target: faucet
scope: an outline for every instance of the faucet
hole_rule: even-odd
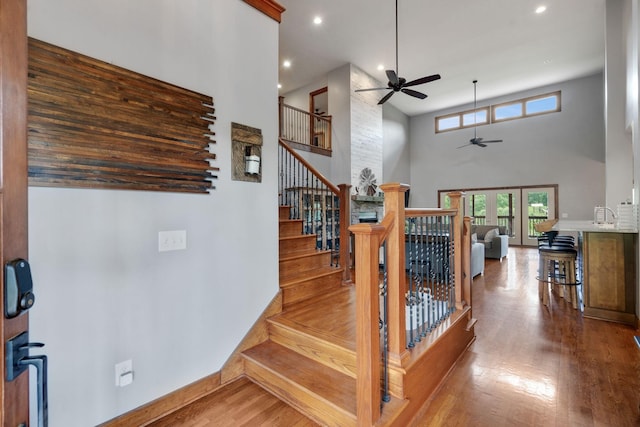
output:
[[[614,222],[617,217],[615,213],[611,208],[607,207],[599,206],[594,207],[594,224],[608,223],[609,224]],[[608,222],[607,217],[608,217],[607,213],[610,213],[612,220]]]

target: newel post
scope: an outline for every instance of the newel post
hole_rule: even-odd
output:
[[[348,228],[355,236],[355,245],[354,250],[357,258],[355,262],[356,274],[356,389],[357,413],[357,426],[373,426],[380,417],[381,389],[380,355],[379,310],[379,250],[381,237],[384,233],[384,227],[372,224],[355,224]]]
[[[390,359],[392,364],[401,365],[402,356],[407,354],[406,345],[405,302],[406,283],[405,262],[405,215],[404,204],[405,192],[410,188],[408,184],[391,183],[381,185],[380,189],[384,192],[384,204],[385,216],[391,213],[395,213],[395,220],[392,224],[387,239],[387,257],[386,261],[388,278],[388,309],[389,318],[388,322]]]
[[[471,217],[465,216],[463,220],[462,248],[463,252],[463,265],[464,281],[462,299],[463,306],[472,306],[471,293],[471,284],[472,280],[471,271]]]
[[[348,227],[351,221],[350,194],[351,185],[347,184],[340,184],[339,187],[340,191],[339,200],[339,206],[340,242],[340,247],[339,251],[340,263],[344,269],[343,274],[343,283],[350,283],[351,281],[350,232]]]
[[[450,192],[448,195],[450,199],[450,206],[457,211],[453,218],[454,238],[454,261],[455,283],[455,287],[456,309],[463,309],[462,296],[464,282],[463,284],[464,277],[462,259],[467,255],[464,255],[462,244],[463,224],[462,206],[461,205],[462,192]],[[466,274],[469,274],[468,269]]]

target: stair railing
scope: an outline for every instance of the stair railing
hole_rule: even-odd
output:
[[[309,151],[326,154],[331,152],[332,146],[331,138],[332,130],[332,117],[308,112],[298,108],[285,104],[283,97],[279,97],[279,137],[288,142],[294,144],[296,148],[300,148]]]
[[[374,425],[381,416],[381,404],[389,400],[389,366],[402,367],[415,343],[423,338],[437,325],[442,323],[455,311],[470,303],[469,246],[469,220],[463,221],[460,206],[461,192],[449,193],[451,209],[404,209],[404,194],[410,187],[402,184],[385,184],[380,187],[384,193],[385,217],[379,224],[355,224],[349,228],[355,237],[356,319],[356,349],[357,413],[358,425]],[[419,279],[407,281],[407,276],[419,275]],[[383,259],[379,256],[383,247]],[[463,246],[463,234],[466,241]]]
[[[290,219],[302,220],[301,234],[316,234],[316,250],[331,250],[331,265],[344,267],[343,282],[350,282],[350,236],[348,228],[350,221],[350,185],[342,184],[337,186],[333,184],[293,149],[283,140],[279,138],[279,152],[278,156],[279,170],[279,202],[281,206],[290,206]]]

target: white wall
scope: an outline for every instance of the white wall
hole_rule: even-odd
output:
[[[435,117],[449,112],[471,109],[472,104],[433,113],[412,117],[410,121],[411,183],[412,206],[437,207],[437,190],[443,189],[493,187],[550,184],[559,184],[559,212],[568,214],[570,219],[592,219],[594,205],[605,203],[605,154],[603,112],[603,75],[592,76],[480,102],[477,106],[482,106],[558,90],[562,91],[562,112],[477,127],[477,135],[486,139],[503,139],[504,143],[491,145],[486,148],[471,146],[457,149],[473,137],[473,128],[435,134]]]
[[[391,182],[410,183],[410,174],[409,117],[392,105],[387,103],[383,108],[383,175],[386,183]]]
[[[330,180],[335,184],[351,184],[351,178],[351,105],[350,101],[351,97],[350,77],[351,65],[347,64],[330,72],[327,77],[329,110],[332,115],[332,144],[331,173]]]
[[[213,96],[216,108],[217,165],[221,170],[211,195],[189,195],[149,192],[40,188],[29,188],[29,246],[37,301],[31,312],[31,340],[47,343],[44,350],[49,357],[49,413],[51,426],[89,426],[103,422],[219,370],[278,289],[277,204],[277,78],[278,24],[240,0],[109,0],[30,0],[27,7],[30,36]],[[231,121],[262,129],[264,135],[262,184],[231,181]],[[159,230],[187,230],[188,250],[158,253],[157,247]],[[122,389],[114,386],[114,364],[132,358],[135,383]]]
[[[626,131],[626,111],[627,107],[626,86],[626,35],[623,24],[625,4],[619,1],[606,1],[605,48],[605,104],[606,160],[606,205],[614,209],[619,203],[632,199],[633,177],[633,163],[631,133]]]

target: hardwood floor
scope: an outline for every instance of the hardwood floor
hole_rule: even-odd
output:
[[[537,253],[536,249],[510,248],[508,259],[501,261],[486,259],[485,274],[473,280],[473,315],[478,321],[475,328],[477,339],[431,401],[418,426],[595,426],[640,426],[640,351],[632,340],[639,332],[625,325],[584,318],[561,298],[552,293],[549,308],[542,305],[538,298],[537,273]],[[246,379],[242,379],[151,425],[156,426],[316,426],[313,422]],[[302,310],[297,321],[306,320]],[[349,335],[348,329],[339,333]]]
[[[624,325],[586,318],[555,294],[551,295],[549,309],[540,303],[537,291],[537,253],[535,249],[510,248],[507,261],[487,260],[484,277],[477,277],[473,282],[473,315],[478,321],[475,328],[477,339],[433,399],[418,426],[640,426],[640,352],[632,338],[638,331]]]

